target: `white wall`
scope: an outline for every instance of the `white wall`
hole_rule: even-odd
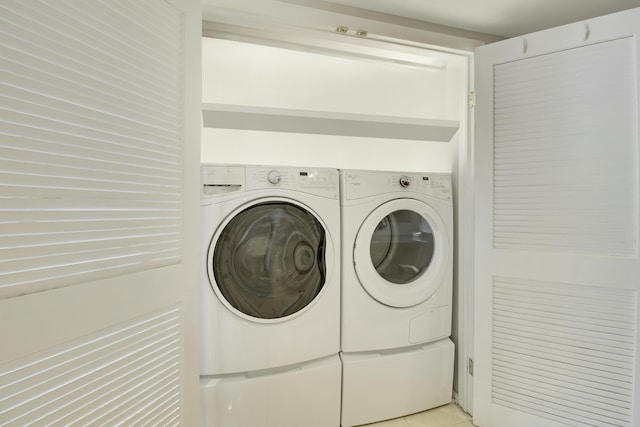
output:
[[[448,120],[460,120],[461,111],[460,104],[464,67],[456,66],[462,59],[453,55],[433,54],[440,68],[429,69],[399,65],[385,62],[326,55],[210,38],[204,38],[203,43],[203,102],[240,105]],[[313,166],[362,169],[451,172],[457,160],[458,133],[449,143],[435,142],[235,130],[204,128],[202,135],[202,161],[209,163],[238,163]]]
[[[454,143],[448,144],[413,141],[297,134],[274,132],[243,131],[220,129],[203,129],[202,161],[206,163],[258,164],[296,166],[330,167],[344,169],[398,170],[440,172],[450,172],[455,157]]]

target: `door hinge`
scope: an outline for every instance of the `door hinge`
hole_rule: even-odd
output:
[[[469,358],[468,361],[468,371],[469,375],[473,376],[474,374],[474,362],[472,358]]]
[[[470,91],[469,94],[469,105],[471,108],[475,108],[476,104],[476,96],[475,91]]]

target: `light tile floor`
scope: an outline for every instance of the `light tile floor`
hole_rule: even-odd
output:
[[[431,410],[389,420],[371,424],[367,424],[366,427],[473,427],[471,420],[471,416],[467,414],[459,407],[455,404],[451,403]]]

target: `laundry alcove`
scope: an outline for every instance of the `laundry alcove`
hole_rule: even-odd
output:
[[[336,27],[296,26],[254,17],[205,8],[202,50],[202,163],[262,164],[390,171],[404,170],[452,173],[456,223],[466,202],[461,194],[468,155],[465,150],[469,131],[468,104],[471,55],[469,51],[446,48],[369,33],[365,37],[357,36],[355,29],[347,29],[347,34],[336,33]],[[463,356],[457,358],[456,367],[460,370],[467,353],[459,339],[458,301],[457,282],[462,273],[454,275],[454,294],[452,339]],[[455,268],[462,271],[462,261],[458,252],[460,235],[456,233],[454,247]]]

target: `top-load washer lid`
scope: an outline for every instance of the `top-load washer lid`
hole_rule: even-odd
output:
[[[212,286],[220,298],[240,313],[258,319],[275,319],[287,317],[307,307],[319,294],[325,283],[325,231],[322,225],[312,213],[300,206],[288,202],[272,201],[252,205],[236,213],[212,242],[208,259],[210,276],[213,274]]]
[[[442,284],[449,258],[449,242],[443,221],[434,209],[427,204],[413,199],[396,199],[378,207],[364,221],[357,235],[354,248],[355,269],[362,286],[372,297],[383,304],[395,307],[408,307],[421,303],[432,295]]]

